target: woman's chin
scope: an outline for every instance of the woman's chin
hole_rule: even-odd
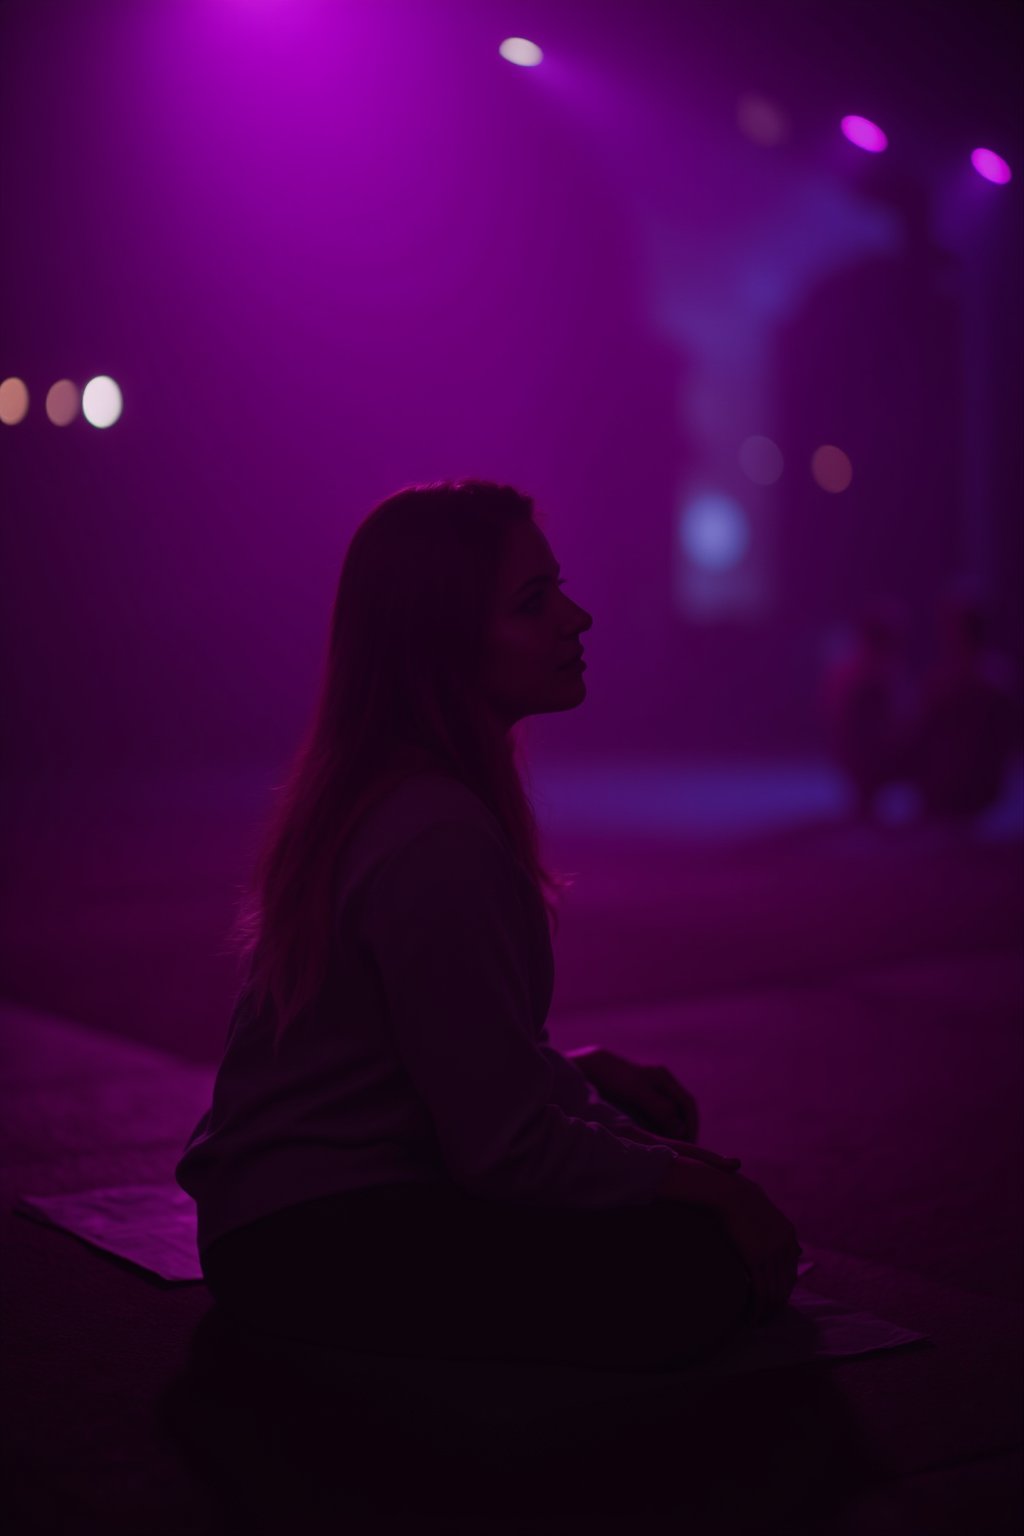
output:
[[[578,706],[587,696],[586,684],[582,673],[572,672],[568,675],[571,680],[568,685],[564,685],[562,690],[564,702],[551,707],[556,708],[566,709]]]

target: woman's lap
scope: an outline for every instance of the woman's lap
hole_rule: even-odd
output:
[[[588,1210],[531,1206],[477,1199],[451,1186],[400,1184],[298,1205],[229,1235],[211,1248],[203,1264],[216,1300],[259,1331],[345,1346],[354,1350],[408,1356],[555,1361],[631,1369],[655,1369],[708,1355],[747,1319],[750,1286],[742,1262],[711,1212],[673,1202]]]

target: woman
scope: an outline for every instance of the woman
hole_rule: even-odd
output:
[[[202,1268],[218,1304],[250,1328],[380,1353],[544,1360],[655,1370],[706,1356],[743,1323],[784,1305],[795,1279],[798,1245],[793,1227],[732,1161],[695,1146],[696,1105],[669,1074],[594,1048],[571,1060],[552,1048],[544,1025],[554,983],[550,929],[562,880],[541,865],[535,821],[517,769],[515,727],[525,715],[571,709],[585,698],[580,637],[593,621],[569,596],[529,499],[508,486],[466,481],[408,488],[382,501],[357,529],[342,565],[321,697],[268,832],[237,930],[246,971],[211,1100],[178,1165],[178,1181],[196,1199]]]

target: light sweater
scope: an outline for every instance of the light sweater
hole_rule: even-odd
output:
[[[651,1202],[677,1157],[669,1147],[629,1140],[632,1121],[599,1099],[578,1069],[551,1045],[545,1023],[553,988],[553,958],[544,904],[488,808],[471,790],[450,776],[435,772],[406,779],[366,814],[346,850],[336,884],[330,970],[317,1003],[285,1031],[276,1058],[273,1051],[274,1014],[270,1005],[257,1013],[247,985],[237,998],[209,1109],[200,1119],[176,1168],[177,1181],[196,1200],[200,1251],[223,1234],[302,1201],[381,1184],[448,1182],[484,1199],[551,1206],[598,1207]]]

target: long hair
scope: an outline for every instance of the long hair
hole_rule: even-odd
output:
[[[366,811],[424,762],[439,765],[470,788],[493,811],[513,855],[539,890],[551,930],[557,932],[559,900],[572,878],[547,870],[541,863],[537,823],[520,771],[522,754],[515,727],[504,737],[484,715],[481,673],[507,531],[514,523],[534,518],[533,501],[513,488],[484,481],[464,480],[406,487],[378,504],[355,530],[341,568],[322,683],[312,717],[267,819],[254,870],[229,936],[258,1011],[270,1000],[276,1017],[275,1042],[318,996],[328,976],[336,872],[345,844]]]

